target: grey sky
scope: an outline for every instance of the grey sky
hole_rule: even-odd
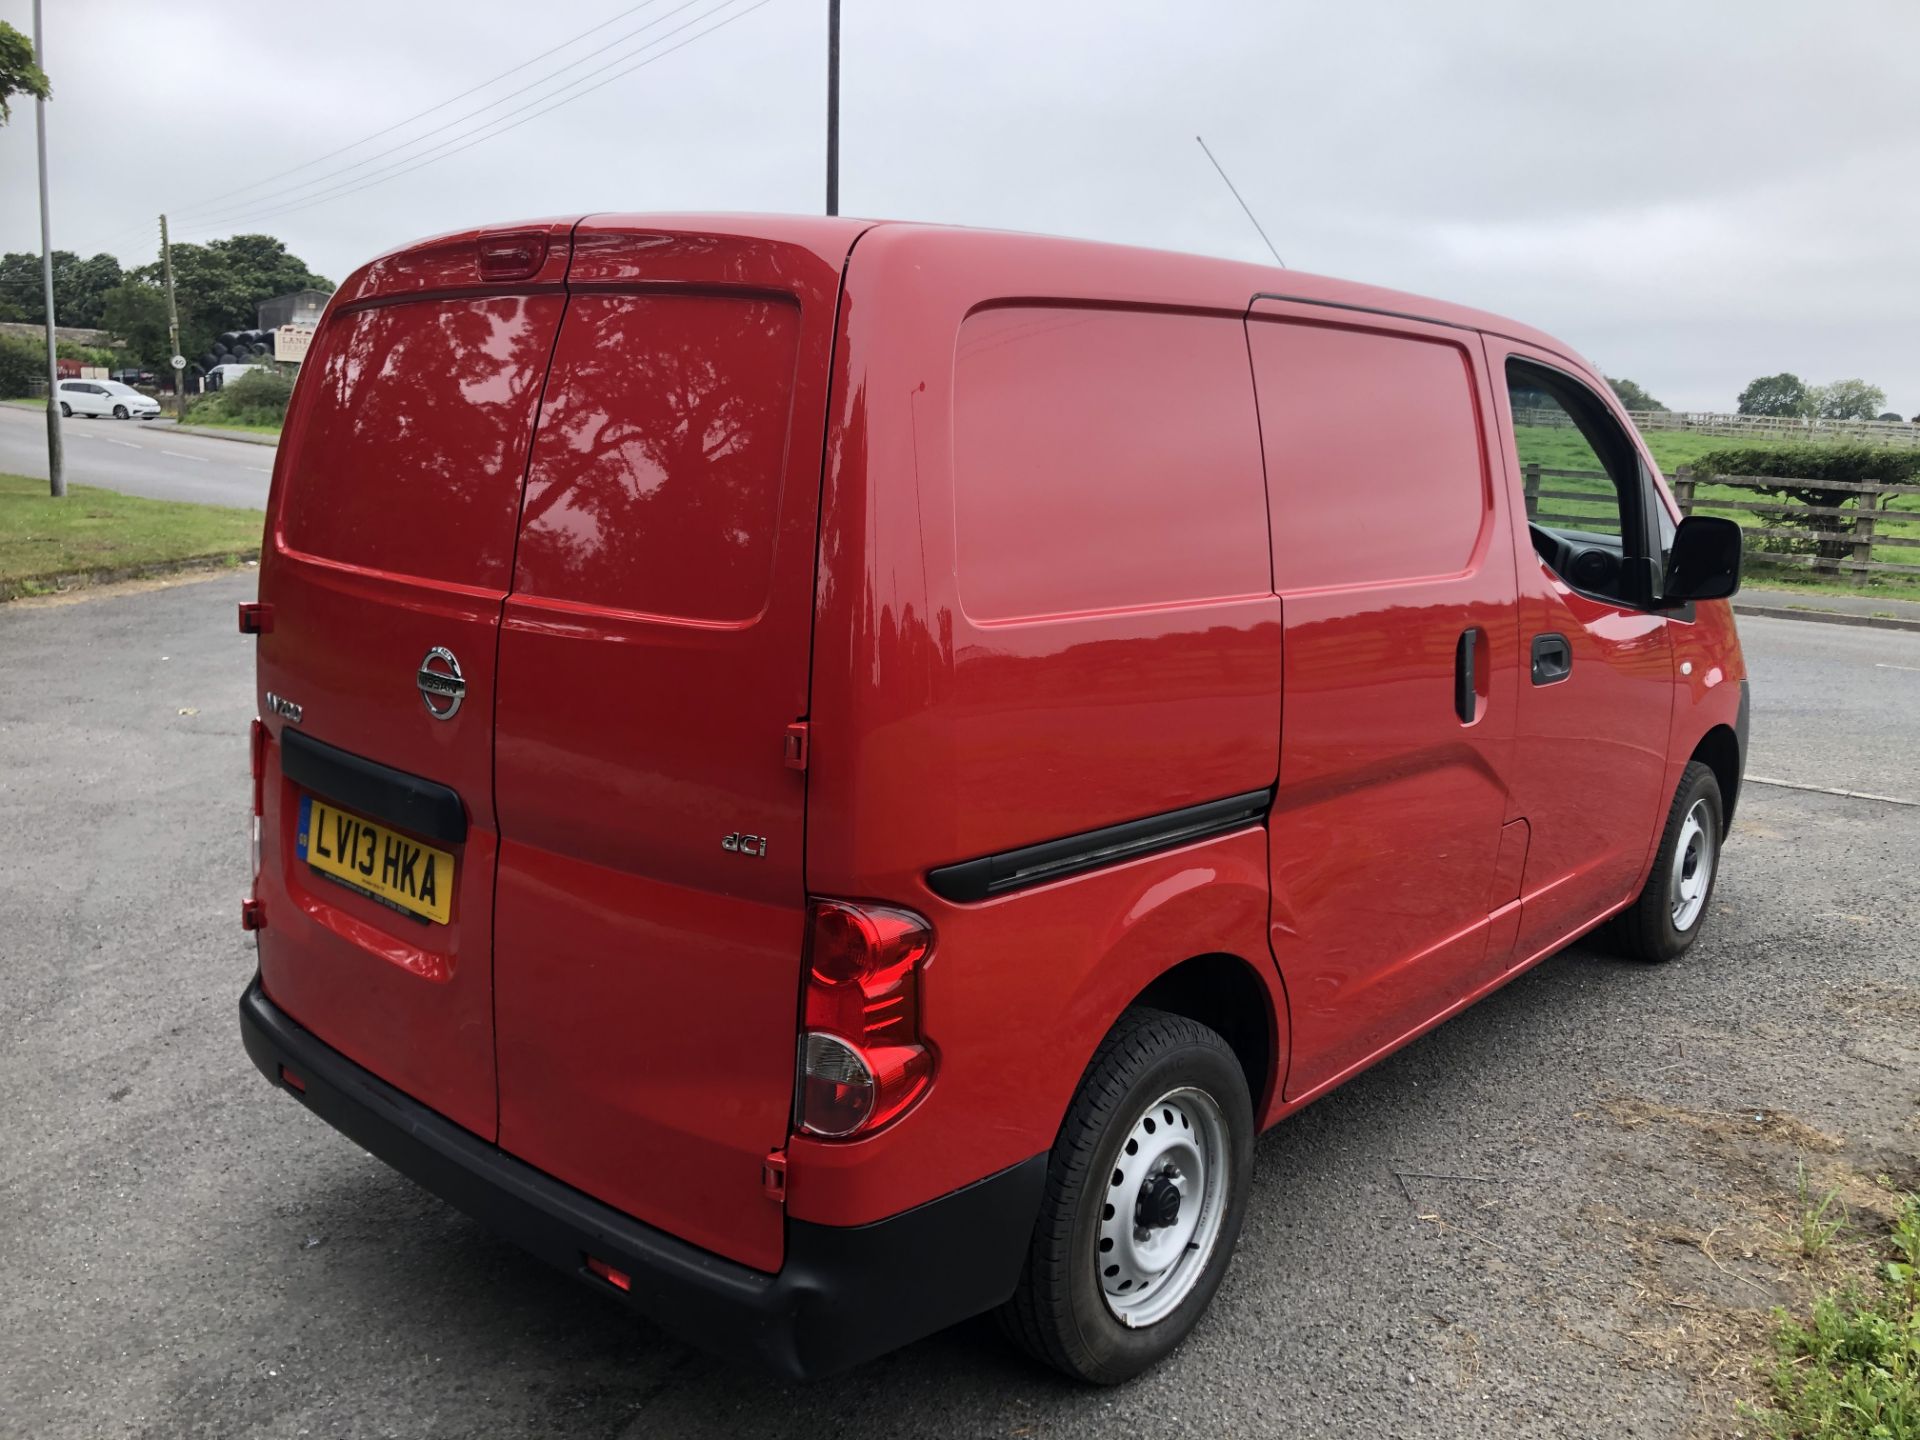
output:
[[[849,213],[1030,229],[1263,260],[1266,252],[1191,138],[1204,132],[1292,266],[1479,304],[1546,328],[1676,407],[1727,408],[1746,379],[1787,368],[1814,382],[1858,375],[1884,387],[1900,414],[1920,409],[1920,9],[1918,0],[1691,0],[1593,5],[1552,0],[1302,4],[1273,0],[844,0],[843,209]],[[325,177],[580,59],[583,64],[504,107],[523,106],[652,39],[675,45],[754,1],[661,0],[505,81],[350,153],[216,203],[213,197],[312,159],[446,98],[629,7],[635,0],[336,0],[248,5],[46,0],[55,245],[149,260],[156,212],[177,214],[181,239],[264,229],[334,280],[396,242],[473,222],[590,210],[816,210],[821,203],[825,0],[778,0],[529,124],[362,191],[270,215],[479,128],[481,116],[333,180]],[[0,249],[37,249],[31,106],[0,134]],[[26,0],[0,0],[0,18],[29,29]]]

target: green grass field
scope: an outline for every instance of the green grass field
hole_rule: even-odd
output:
[[[1716,508],[1714,501],[1752,502],[1771,498],[1759,492],[1730,486],[1701,485],[1695,492],[1695,511],[1734,519],[1750,531],[1747,565],[1749,581],[1813,590],[1839,590],[1858,593],[1850,578],[1834,580],[1792,565],[1769,565],[1767,553],[1753,546],[1764,527],[1762,513]],[[1617,510],[1605,481],[1546,476],[1542,482],[1541,516],[1561,527],[1617,533]],[[1600,463],[1579,431],[1565,427],[1523,426],[1516,428],[1517,451],[1522,464],[1537,464],[1546,469],[1598,470]],[[1670,480],[1676,470],[1712,450],[1750,443],[1768,449],[1766,442],[1739,442],[1695,433],[1655,431],[1644,436],[1655,459]],[[1876,523],[1876,538],[1920,538],[1920,495],[1889,498],[1882,511],[1889,516]],[[1866,590],[1898,598],[1920,598],[1920,575],[1874,574]],[[1878,561],[1920,565],[1920,547],[1877,544],[1872,557]],[[1593,500],[1569,497],[1592,494]]]
[[[206,565],[231,564],[258,553],[264,518],[256,511],[131,497],[91,487],[73,485],[64,499],[52,500],[45,480],[0,473],[0,600],[63,589],[95,581]]]

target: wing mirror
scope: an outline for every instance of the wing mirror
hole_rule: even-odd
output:
[[[1740,524],[1720,517],[1694,515],[1681,519],[1676,530],[1666,566],[1663,606],[1678,607],[1690,602],[1727,598],[1738,592],[1741,579],[1743,536]]]

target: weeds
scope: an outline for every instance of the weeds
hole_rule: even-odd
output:
[[[1816,1301],[1810,1321],[1803,1323],[1776,1309],[1775,1356],[1769,1378],[1776,1408],[1761,1417],[1779,1440],[1920,1440],[1920,1196],[1908,1197],[1892,1227],[1891,1254],[1873,1272],[1877,1295],[1851,1284]],[[1833,1195],[1807,1211],[1814,1232],[1833,1238],[1823,1214]]]
[[[1812,1198],[1806,1167],[1804,1161],[1798,1164],[1796,1188],[1800,1220],[1798,1238],[1800,1254],[1807,1259],[1814,1259],[1826,1252],[1830,1244],[1847,1223],[1847,1215],[1844,1204],[1838,1200],[1839,1187],[1835,1186],[1816,1202]],[[1839,1213],[1836,1218],[1828,1219],[1829,1214],[1837,1205]]]

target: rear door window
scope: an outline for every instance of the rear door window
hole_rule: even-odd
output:
[[[563,301],[558,295],[466,297],[373,306],[336,317],[326,328],[324,347],[304,368],[302,416],[280,513],[284,542],[295,551],[382,572],[506,591],[510,581],[514,530],[535,411]]]
[[[681,620],[727,623],[750,621],[767,604],[799,333],[799,308],[783,299],[588,294],[573,299],[555,358],[523,519],[515,591]]]

